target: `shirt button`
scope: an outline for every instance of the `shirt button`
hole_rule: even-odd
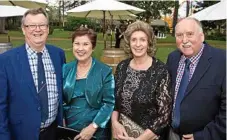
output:
[[[39,107],[36,109],[40,110],[42,108]]]

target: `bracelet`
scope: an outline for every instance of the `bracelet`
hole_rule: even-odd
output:
[[[97,129],[98,127],[98,125],[97,124],[93,122],[92,124],[93,128]]]

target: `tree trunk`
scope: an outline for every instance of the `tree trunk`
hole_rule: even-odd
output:
[[[188,0],[186,2],[186,17],[190,16],[189,15],[190,3],[190,1]]]
[[[178,19],[178,13],[179,5],[179,1],[175,1],[175,5],[173,18],[173,22],[172,26],[173,30],[172,35],[173,37],[175,34],[175,27],[177,23]]]
[[[59,1],[59,8],[58,6],[59,10],[58,8],[59,15],[58,13],[59,22],[59,26],[63,25],[61,23],[61,10],[62,4],[61,6],[61,1]]]
[[[3,33],[5,34],[6,33],[5,28],[5,19],[6,18],[2,17],[0,19],[0,34],[4,34]]]

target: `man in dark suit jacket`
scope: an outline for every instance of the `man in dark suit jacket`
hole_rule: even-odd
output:
[[[188,140],[224,140],[226,135],[226,51],[212,47],[205,43],[202,27],[199,21],[193,18],[185,18],[176,25],[176,31],[175,36],[178,49],[170,54],[168,57],[167,64],[171,75],[173,91],[173,96],[174,100],[170,136],[171,140],[177,139]],[[181,82],[186,81],[188,82]]]
[[[47,15],[43,9],[39,8],[40,9],[32,9],[27,11],[22,18],[22,29],[25,36],[25,44],[21,46],[6,52],[0,55],[0,140],[56,140],[56,131],[57,125],[62,125],[62,66],[65,61],[64,51],[59,48],[46,44],[46,40],[49,32],[48,20]]]

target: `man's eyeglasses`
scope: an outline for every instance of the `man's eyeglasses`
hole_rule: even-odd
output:
[[[26,27],[30,30],[35,30],[38,26],[41,30],[45,30],[49,27],[48,26],[47,24],[43,24],[37,25],[32,24],[30,25],[23,25]]]

